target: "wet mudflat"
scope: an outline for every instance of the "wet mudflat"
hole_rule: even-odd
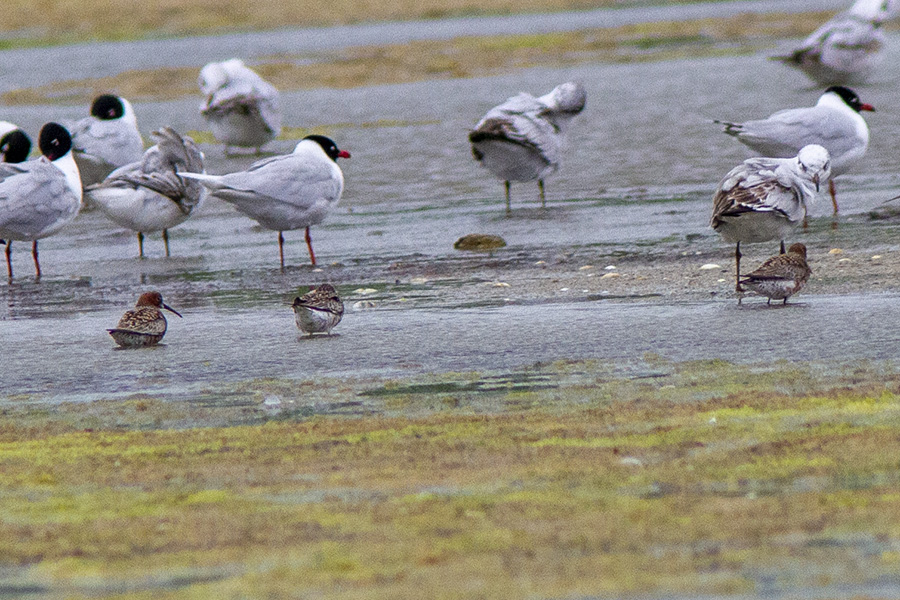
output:
[[[215,200],[170,234],[173,257],[165,259],[158,235],[146,242],[149,258],[138,261],[136,237],[90,211],[40,246],[44,279],[34,282],[27,244],[14,244],[16,279],[0,285],[1,386],[2,538],[20,540],[0,550],[0,597],[242,598],[311,596],[356,598],[693,596],[728,597],[893,597],[897,591],[896,452],[898,369],[898,216],[874,220],[868,214],[900,190],[893,147],[900,124],[895,93],[900,73],[890,68],[859,94],[880,110],[867,118],[874,133],[867,161],[838,181],[842,213],[835,225],[824,197],[797,238],[808,245],[814,274],[807,289],[783,308],[749,297],[739,307],[733,293],[731,249],[707,227],[712,191],[722,174],[749,154],[707,120],[752,118],[815,101],[819,91],[759,54],[727,53],[690,59],[527,69],[490,77],[286,94],[287,125],[329,134],[354,155],[342,164],[348,184],[340,208],[312,232],[321,268],[309,268],[301,232],[287,233],[287,270],[278,270],[276,236]],[[549,208],[539,209],[536,186],[515,185],[512,216],[503,214],[502,187],[470,159],[465,132],[489,106],[520,90],[542,92],[572,77],[584,82],[590,94],[561,173],[548,180]],[[105,331],[146,289],[158,289],[186,318],[171,317],[165,346],[143,351],[118,351]],[[325,280],[337,285],[349,310],[331,338],[301,339],[288,306],[297,293]],[[142,132],[170,124],[182,131],[204,131],[193,99],[136,104]],[[35,131],[44,120],[85,112],[74,105],[5,108],[2,116]],[[509,245],[490,254],[456,252],[453,241],[474,232],[501,235]],[[224,158],[220,147],[204,144],[211,172],[239,169],[254,158]],[[776,244],[745,247],[747,265],[776,252]],[[900,64],[900,42],[892,35],[886,64]],[[296,142],[287,136],[270,147],[284,153]],[[446,590],[447,580],[465,581],[465,589]]]

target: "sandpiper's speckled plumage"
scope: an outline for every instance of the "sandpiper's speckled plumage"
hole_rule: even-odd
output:
[[[806,261],[807,250],[805,245],[801,243],[795,243],[790,246],[787,253],[776,255],[769,258],[756,270],[745,275],[740,282],[745,287],[759,294],[769,298],[768,304],[773,300],[783,300],[785,304],[790,296],[797,293],[803,288],[812,272]]]
[[[307,334],[322,333],[330,334],[331,329],[341,321],[344,310],[344,306],[335,289],[332,285],[326,283],[295,299],[292,306],[295,313],[295,321],[299,329]]]
[[[165,304],[160,292],[144,292],[138,299],[135,309],[126,311],[115,328],[107,330],[119,346],[129,348],[150,346],[158,344],[163,338],[167,329],[167,322],[160,309],[165,309],[181,317],[180,313]]]

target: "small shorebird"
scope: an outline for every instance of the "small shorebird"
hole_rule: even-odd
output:
[[[136,116],[130,103],[124,98],[109,94],[103,94],[94,99],[90,111],[90,116],[67,125],[71,131],[75,161],[78,165],[84,187],[100,182],[115,169],[133,162],[140,161],[144,151],[143,141],[137,126]]]
[[[332,139],[319,135],[311,135],[300,141],[291,154],[272,157],[257,161],[246,170],[220,176],[189,173],[181,173],[182,177],[197,180],[209,189],[211,195],[233,204],[241,212],[254,219],[266,228],[278,232],[280,267],[284,270],[283,231],[305,228],[305,237],[312,265],[316,265],[310,234],[310,226],[323,222],[329,209],[340,201],[344,183],[343,173],[335,161],[339,158],[350,158],[350,153],[339,149]]]
[[[16,164],[0,162],[0,240],[6,243],[6,257],[9,280],[13,278],[11,255],[11,241],[32,241],[32,252],[37,278],[42,277],[38,254],[38,240],[53,235],[75,218],[79,211],[82,197],[82,187],[78,169],[72,155],[70,135],[64,127],[55,123],[46,123],[39,133],[39,147],[43,156],[36,159]]]
[[[132,348],[149,346],[158,344],[163,338],[167,329],[167,322],[160,309],[165,309],[180,317],[182,315],[164,303],[160,292],[153,291],[141,294],[134,309],[126,311],[119,321],[116,328],[107,330],[119,346],[125,348]]]
[[[258,154],[262,146],[277,137],[281,129],[281,115],[278,90],[249,68],[238,58],[222,62],[210,63],[203,67],[198,78],[198,84],[206,99],[200,107],[201,114],[208,122],[214,137],[225,145],[227,155],[231,146],[256,148]]]
[[[4,121],[0,121],[0,162],[13,163],[20,163],[27,159],[31,149],[31,140],[19,127],[11,123]]]
[[[785,158],[795,157],[802,147],[812,144],[819,144],[828,150],[832,161],[832,175],[836,176],[848,171],[866,152],[869,141],[869,129],[860,112],[876,110],[869,104],[862,103],[858,95],[851,89],[840,86],[832,86],[825,91],[814,106],[779,111],[764,119],[738,123],[715,121],[724,126],[724,131],[763,156]],[[835,214],[838,208],[833,180],[828,181]]]
[[[182,178],[179,173],[185,172],[204,173],[203,154],[190,137],[183,137],[169,126],[152,133],[159,142],[147,150],[141,160],[116,169],[103,182],[88,187],[85,191],[89,198],[106,216],[119,225],[137,232],[139,245],[139,256],[143,257],[144,233],[162,231],[166,257],[170,256],[167,230],[187,220],[200,205],[207,193],[205,188],[198,182]]]
[[[881,30],[882,24],[896,14],[895,0],[857,0],[849,10],[837,14],[813,32],[800,44],[788,52],[771,58],[803,72],[815,82],[824,86],[863,83],[880,61],[885,38]]]
[[[586,101],[586,91],[580,83],[568,82],[560,85],[544,96],[535,97],[527,93],[520,93],[488,111],[469,134],[469,138],[475,159],[500,179],[504,181],[507,213],[511,212],[510,201],[511,181],[538,181],[541,204],[545,206],[544,178],[558,170],[564,147],[569,124],[584,108]]]
[[[820,184],[830,177],[830,160],[828,152],[822,146],[810,145],[801,149],[796,158],[751,158],[731,170],[720,183],[714,196],[713,211],[710,224],[726,241],[735,243],[736,280],[735,291],[742,292],[740,277],[741,242],[754,243],[775,240],[781,240],[781,251],[784,252],[784,239],[806,215],[808,203],[812,202],[819,190]]]
[[[812,272],[806,261],[807,251],[806,246],[800,242],[791,245],[786,253],[773,256],[763,262],[761,266],[752,272],[745,275],[739,283],[755,292],[768,298],[767,304],[771,304],[772,300],[783,300],[785,305],[789,297],[797,293],[803,288]]]
[[[295,299],[292,305],[295,315],[295,321],[298,328],[311,336],[315,333],[325,333],[329,335],[331,330],[341,321],[344,310],[344,306],[335,289],[332,285],[326,283]]]

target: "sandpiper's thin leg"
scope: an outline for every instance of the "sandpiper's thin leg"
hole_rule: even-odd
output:
[[[511,183],[507,180],[505,183],[505,188],[506,210],[507,214],[511,214]]]
[[[41,279],[41,270],[39,262],[38,249],[38,241],[34,239],[33,243],[32,254],[35,266],[36,275],[36,279]]]
[[[312,266],[316,267],[316,260],[315,255],[313,251],[311,238],[310,233],[310,229],[307,225],[305,235],[305,239],[307,244]]]
[[[143,244],[144,240],[144,236],[142,232],[137,233],[139,245],[139,258],[144,258]]]
[[[740,249],[740,242],[737,242],[735,251],[736,273],[736,284],[735,291],[739,293],[744,291],[740,284],[740,260],[742,256]]]
[[[167,234],[167,229],[163,229],[162,235],[164,243],[166,257],[170,257],[169,243],[168,232]]]
[[[785,244],[783,240],[781,240],[780,245],[780,254],[785,254],[786,250],[785,249]]]
[[[283,233],[279,230],[278,235],[279,250],[280,262],[280,267],[283,272],[285,264],[284,261],[284,253],[283,249],[284,241]]]
[[[545,195],[545,190],[544,183],[543,179],[539,179],[538,182],[541,204],[542,208],[546,208]]]

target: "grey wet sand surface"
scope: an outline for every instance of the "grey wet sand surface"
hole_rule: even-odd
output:
[[[375,305],[364,312],[350,312],[335,333],[349,332],[360,323],[376,333],[365,343],[349,333],[339,342],[349,348],[345,359],[329,363],[326,342],[316,346],[320,369],[349,373],[354,367],[353,354],[381,353],[385,359],[358,368],[390,370],[411,362],[413,370],[505,367],[533,360],[530,352],[516,352],[515,334],[529,335],[512,313],[540,325],[548,312],[561,322],[543,340],[544,356],[634,357],[626,332],[585,339],[580,318],[591,319],[591,310],[643,323],[672,318],[673,306],[691,306],[689,319],[638,349],[670,348],[676,359],[686,332],[723,341],[702,355],[747,360],[767,357],[747,348],[741,332],[748,323],[764,332],[784,313],[760,311],[757,298],[745,301],[744,313],[734,313],[732,249],[707,228],[712,192],[721,176],[750,153],[709,121],[713,118],[745,119],[765,116],[783,107],[814,104],[819,93],[791,71],[756,54],[628,64],[578,64],[562,69],[527,69],[495,77],[284,94],[285,121],[331,135],[354,157],[342,163],[347,183],[342,204],[312,234],[322,270],[310,270],[301,232],[287,232],[287,272],[278,272],[276,236],[217,200],[208,202],[190,221],[170,231],[173,258],[164,259],[158,234],[150,235],[145,247],[150,258],[138,261],[135,234],[115,227],[96,212],[86,212],[60,234],[40,242],[44,279],[34,284],[28,244],[14,243],[15,282],[0,287],[6,321],[0,339],[18,366],[4,382],[4,393],[40,394],[42,380],[54,379],[52,396],[66,395],[67,378],[49,376],[40,349],[43,340],[64,352],[51,363],[58,372],[71,372],[85,395],[79,353],[100,357],[100,379],[121,359],[103,333],[143,290],[157,288],[186,318],[171,325],[166,356],[178,355],[180,334],[213,351],[221,340],[240,345],[243,361],[208,377],[251,378],[276,352],[298,352],[289,304],[294,295],[323,280],[336,284],[350,306],[361,300]],[[846,324],[846,314],[877,315],[886,294],[897,293],[897,218],[871,220],[867,215],[899,190],[893,141],[900,128],[894,90],[900,74],[887,67],[859,94],[879,111],[867,117],[873,132],[869,153],[853,172],[837,179],[842,212],[834,229],[827,198],[814,205],[809,230],[797,229],[795,240],[809,245],[813,278],[795,302],[826,312],[820,322]],[[522,89],[541,94],[566,79],[578,79],[588,87],[588,106],[572,129],[571,144],[559,173],[547,180],[548,209],[540,210],[535,184],[514,184],[512,217],[503,214],[502,185],[472,161],[465,133],[486,109]],[[203,129],[195,98],[181,101],[139,104],[135,107],[143,133],[170,124],[180,131]],[[455,346],[455,361],[406,360],[408,337],[418,332]],[[73,118],[83,107],[10,107],[4,116],[33,130],[51,114]],[[470,232],[500,235],[509,245],[489,255],[454,251],[453,242]],[[220,146],[204,145],[210,172],[224,172],[247,166],[255,157],[224,158]],[[820,346],[805,335],[810,323],[786,318],[798,356]],[[744,267],[749,271],[777,250],[777,244],[745,245]],[[237,338],[227,331],[230,318],[243,318],[257,325]],[[114,376],[105,390],[126,393],[142,384]],[[900,39],[890,36],[885,66],[900,64]],[[430,330],[417,329],[423,311],[443,311]],[[850,337],[867,340],[872,332],[833,330],[835,344]],[[479,352],[497,339],[511,339],[510,352]],[[278,139],[268,149],[287,153],[295,142]],[[173,375],[164,381],[174,391],[188,383]],[[75,337],[63,323],[80,322],[86,327]],[[887,345],[862,356],[890,356]],[[886,334],[876,319],[867,320],[878,335]],[[482,341],[459,337],[475,330]]]

